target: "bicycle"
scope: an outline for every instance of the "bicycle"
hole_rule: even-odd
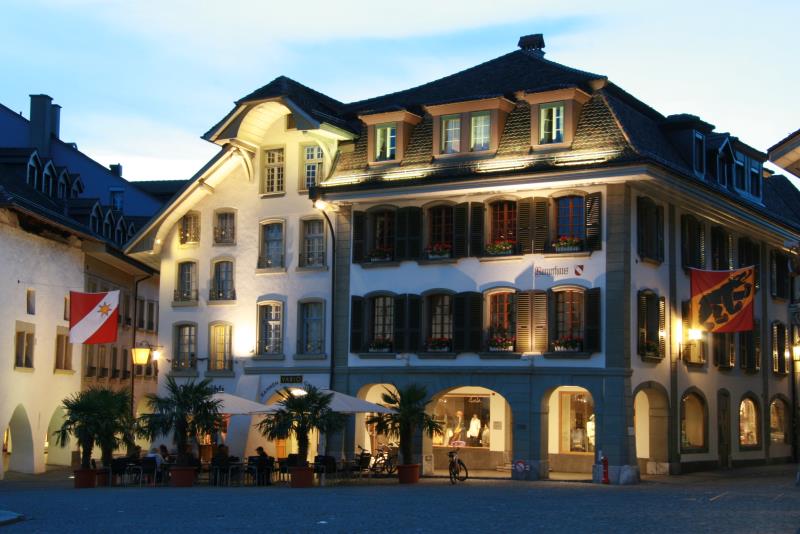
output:
[[[451,484],[455,484],[458,481],[463,482],[467,480],[468,476],[468,470],[463,461],[458,458],[458,449],[448,452],[449,462],[449,475]]]
[[[378,448],[378,453],[374,456],[372,466],[371,464],[371,469],[375,474],[382,473],[386,473],[388,476],[394,474],[397,468],[397,454],[391,455],[389,446]]]

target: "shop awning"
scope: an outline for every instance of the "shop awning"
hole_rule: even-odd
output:
[[[394,411],[381,405],[365,401],[343,393],[329,390],[320,390],[324,393],[332,393],[333,395],[330,406],[332,411],[340,413],[350,414],[361,413],[393,413]],[[277,411],[280,407],[279,403],[275,403],[262,408],[262,412],[272,412]],[[300,388],[296,388],[296,390],[289,389],[292,394],[303,394],[299,391],[305,391]]]
[[[213,395],[213,399],[220,402],[220,412],[224,414],[233,415],[249,415],[262,413],[266,413],[270,411],[270,407],[242,397],[222,392],[218,392]]]

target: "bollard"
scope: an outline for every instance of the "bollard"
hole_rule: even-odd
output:
[[[602,484],[608,484],[610,483],[609,478],[609,468],[608,461],[607,457],[603,456],[601,459],[602,467],[603,471]]]

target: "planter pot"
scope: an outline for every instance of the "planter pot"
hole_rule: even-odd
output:
[[[96,481],[96,487],[104,487],[109,486],[109,469],[95,469]]]
[[[171,466],[169,470],[170,482],[170,486],[177,487],[190,487],[194,485],[196,474],[196,468],[191,466]]]
[[[398,473],[398,477],[399,483],[404,484],[413,484],[419,482],[420,472],[420,464],[410,464],[406,465],[397,465]]]
[[[293,488],[308,488],[313,486],[314,468],[309,466],[310,467],[294,467],[290,468],[291,480],[290,486]]]
[[[96,485],[96,475],[95,470],[91,469],[78,469],[74,471],[74,488],[79,489],[90,488],[94,488]]]
[[[577,246],[568,246],[554,247],[557,254],[558,253],[575,252],[579,252],[581,248],[582,247],[575,245]]]

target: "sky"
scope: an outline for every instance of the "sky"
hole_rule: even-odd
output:
[[[132,180],[189,178],[219,149],[199,137],[232,108],[234,101],[283,74],[339,100],[347,102],[416,86],[515,50],[520,35],[544,33],[547,59],[603,75],[664,114],[692,113],[763,151],[800,126],[797,22],[800,18],[799,1],[618,1],[405,0],[385,3],[368,0],[277,2],[273,0],[4,0],[0,28],[0,103],[28,117],[30,94],[47,93],[62,107],[61,137],[103,164],[122,163],[125,177]]]

